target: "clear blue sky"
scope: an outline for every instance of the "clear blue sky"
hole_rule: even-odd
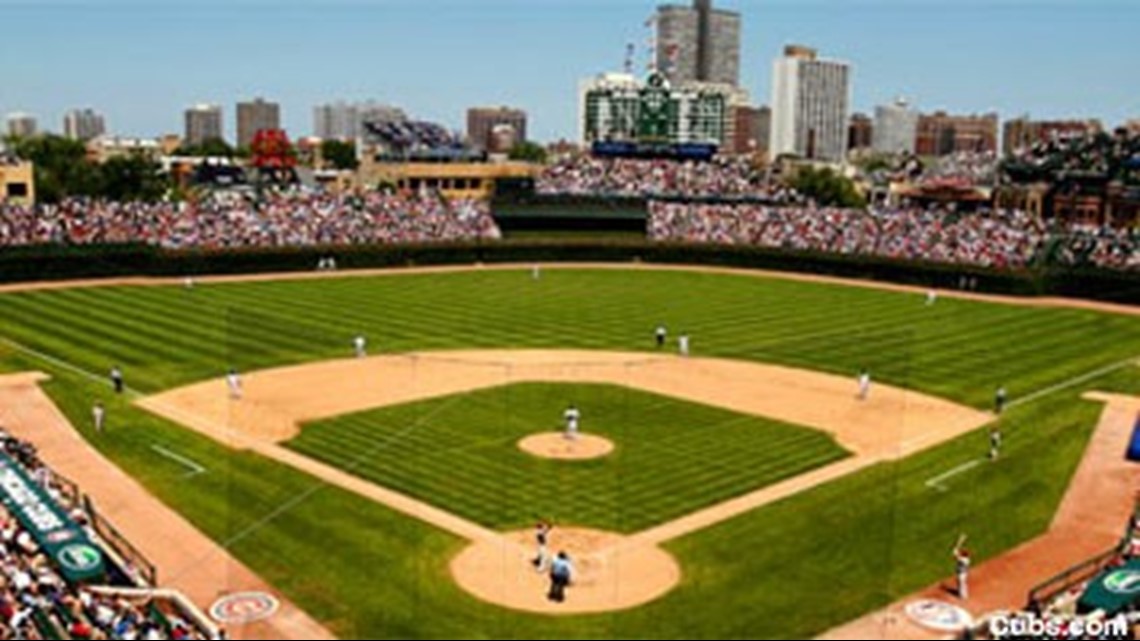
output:
[[[217,102],[225,107],[227,136],[234,136],[234,102],[260,94],[281,103],[287,128],[293,136],[310,134],[312,105],[336,99],[375,99],[401,106],[414,115],[461,127],[468,105],[513,104],[529,110],[533,136],[543,140],[575,136],[577,80],[603,71],[620,69],[627,41],[638,42],[641,62],[647,34],[644,24],[657,2],[651,0],[231,0],[102,2],[91,0],[0,0],[0,113],[27,111],[39,116],[41,127],[59,131],[64,110],[87,105],[104,112],[114,133],[149,136],[182,130],[181,109],[195,102]],[[1101,117],[1111,124],[1140,115],[1140,0],[719,0],[718,5],[744,13],[743,81],[757,103],[768,103],[771,62],[786,42],[806,43],[854,64],[854,107],[863,111],[903,93],[925,110],[999,111],[1004,117],[1028,112],[1035,116]]]

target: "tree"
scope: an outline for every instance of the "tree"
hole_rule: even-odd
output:
[[[210,138],[197,145],[183,145],[176,151],[176,155],[195,157],[216,157],[233,158],[236,154],[235,149],[224,140],[220,138]]]
[[[509,159],[514,160],[542,164],[546,162],[547,158],[547,153],[545,148],[533,142],[521,142],[513,147],[509,153]]]
[[[817,169],[805,166],[791,182],[791,186],[802,195],[811,199],[821,206],[830,207],[861,208],[866,206],[866,200],[858,191],[853,181],[836,173],[829,168]]]
[[[140,200],[151,202],[159,200],[169,192],[171,184],[169,178],[161,173],[160,166],[140,154],[112,158],[99,167],[100,181],[99,195],[108,199],[122,201]]]
[[[42,135],[14,140],[14,151],[17,156],[34,164],[34,178],[36,187],[37,199],[43,202],[54,203],[70,196],[97,196],[99,189],[98,168],[87,160],[84,143],[55,135]]]
[[[321,154],[325,162],[338,170],[355,170],[359,167],[359,162],[357,158],[355,144],[348,142],[337,140],[326,140],[321,143]]]

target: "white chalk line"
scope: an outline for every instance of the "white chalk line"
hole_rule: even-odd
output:
[[[189,473],[183,477],[188,479],[198,476],[207,472],[207,469],[194,461],[171,451],[159,445],[152,445],[151,449],[160,455],[177,463],[188,469]]]
[[[945,482],[955,477],[970,471],[978,467],[984,463],[987,459],[977,459],[963,464],[943,474],[928,480],[925,483],[927,488],[936,490],[944,493],[950,490],[945,484]]]
[[[1010,402],[1007,407],[1016,407],[1032,403],[1043,398],[1061,391],[1075,387],[1089,381],[1105,376],[1114,372],[1140,363],[1140,358],[1134,356],[1119,362],[1087,373],[1038,391]]]
[[[0,337],[0,343],[5,345],[15,350],[37,358],[50,364],[95,382],[110,386],[110,375],[102,376],[89,371],[71,363],[24,345],[5,337]],[[125,385],[124,392],[131,397],[143,397],[141,393]]]

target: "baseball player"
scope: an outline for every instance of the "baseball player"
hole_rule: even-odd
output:
[[[967,537],[964,533],[960,537],[958,542],[953,551],[953,555],[955,559],[956,570],[957,592],[960,599],[968,601],[969,595],[968,583],[971,564],[971,556],[969,551],[966,547]]]
[[[1008,392],[1004,386],[998,389],[995,395],[995,401],[994,405],[995,409],[995,413],[999,415],[1003,414],[1008,402]]]
[[[355,356],[359,359],[365,358],[367,355],[366,349],[367,343],[365,336],[361,335],[357,335],[353,341]]]
[[[110,377],[114,390],[116,394],[123,394],[125,389],[125,385],[122,371],[120,367],[114,365],[110,372]]]
[[[536,555],[532,562],[538,572],[541,573],[545,572],[550,559],[548,544],[549,544],[549,537],[552,530],[553,526],[545,522],[539,522],[536,526],[535,536],[536,548]]]
[[[97,433],[102,433],[105,426],[106,411],[103,403],[98,401],[93,405],[92,414],[94,427]]]
[[[663,325],[659,325],[655,331],[655,336],[656,346],[659,350],[664,348],[666,344],[668,333],[667,328]]]
[[[989,456],[990,460],[995,462],[999,459],[1001,450],[1003,443],[1003,435],[999,427],[995,426],[990,430],[990,451]]]
[[[929,308],[936,304],[938,299],[938,295],[937,291],[933,289],[929,289],[927,293],[926,300],[926,304]]]
[[[183,281],[183,285],[185,290],[189,291],[194,289],[195,285],[194,279],[190,276],[186,276]]]
[[[550,572],[550,579],[551,583],[548,598],[551,602],[561,603],[565,601],[565,590],[572,583],[574,572],[574,568],[568,555],[564,552],[559,552],[552,562]]]
[[[541,280],[541,266],[538,264],[534,264],[532,267],[532,280],[537,281]]]
[[[572,441],[577,440],[579,435],[580,420],[581,416],[580,412],[575,405],[570,405],[564,413],[564,419],[566,427],[565,434],[565,438]]]
[[[240,376],[236,369],[231,368],[228,373],[226,378],[231,400],[240,400],[242,397],[242,384]]]
[[[683,357],[688,357],[690,354],[690,338],[688,334],[681,334],[678,339],[679,354]]]
[[[858,380],[859,392],[858,397],[860,401],[867,401],[870,396],[872,384],[872,378],[869,370],[863,369],[860,374]]]

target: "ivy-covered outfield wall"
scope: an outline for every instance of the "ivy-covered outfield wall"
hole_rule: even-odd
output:
[[[1065,270],[1054,268],[1017,271],[1002,271],[865,257],[783,251],[752,247],[664,244],[633,240],[519,240],[407,246],[364,246],[325,248],[245,249],[218,251],[166,251],[141,245],[73,247],[55,246],[0,249],[0,282],[14,282],[136,276],[172,276],[303,271],[314,270],[320,257],[335,256],[340,269],[491,263],[569,262],[634,262],[722,266],[800,272],[953,289],[959,288],[963,277],[981,292],[1034,296],[1053,295],[1140,304],[1140,273],[1099,270]]]

